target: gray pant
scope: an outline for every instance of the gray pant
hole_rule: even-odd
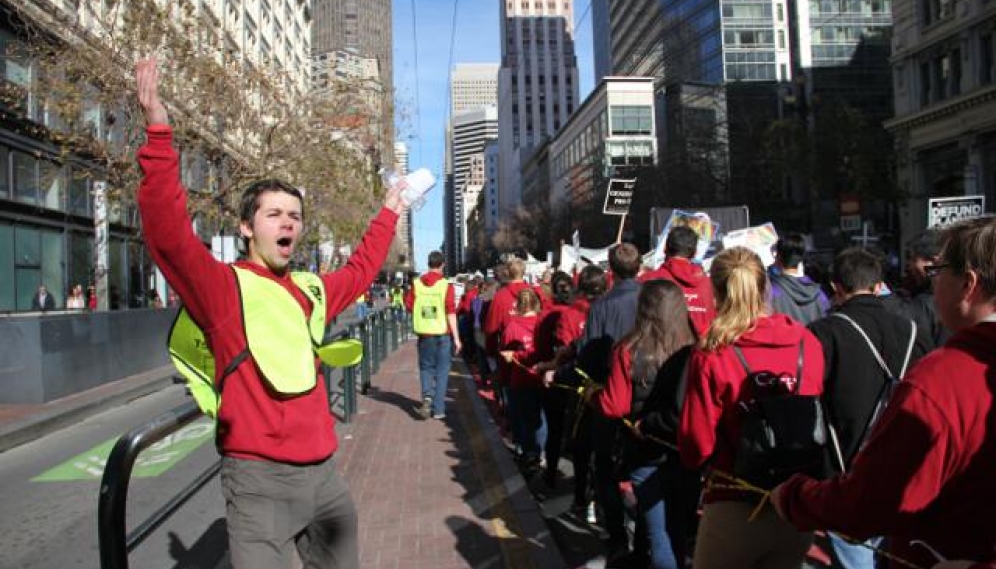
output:
[[[226,500],[228,537],[232,566],[236,569],[291,569],[295,557],[299,556],[305,569],[353,569],[359,566],[357,535],[357,512],[347,485],[334,469],[334,459],[315,465],[296,465],[223,457],[220,477],[223,493]]]

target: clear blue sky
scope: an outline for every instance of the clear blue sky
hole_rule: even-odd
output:
[[[460,63],[500,63],[499,20],[499,0],[394,0],[393,15],[395,110],[396,137],[409,146],[409,168],[428,167],[440,181],[430,194],[430,199],[414,217],[415,259],[417,270],[424,271],[428,253],[442,245],[444,238],[442,188],[445,125],[447,117],[450,66]],[[581,22],[575,31],[582,101],[592,89],[591,23],[588,0],[575,0],[575,23]],[[456,10],[454,27],[454,6]]]

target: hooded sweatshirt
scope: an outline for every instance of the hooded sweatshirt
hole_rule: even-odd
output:
[[[213,257],[193,232],[186,208],[187,192],[180,180],[178,155],[172,145],[172,128],[162,125],[153,125],[147,128],[148,142],[139,150],[138,159],[144,175],[138,194],[143,230],[152,257],[195,321],[201,324],[217,362],[230,362],[247,346],[239,290],[233,270]],[[295,397],[274,397],[250,358],[237,368],[224,383],[223,403],[218,412],[217,443],[222,455],[245,459],[307,464],[323,461],[335,452],[338,444],[325,383],[319,380],[314,389]],[[321,275],[326,295],[326,320],[331,321],[369,287],[386,257],[395,232],[398,215],[385,207],[372,221],[360,244],[343,267],[333,272]],[[299,303],[306,317],[310,317],[312,305],[287,274],[277,276],[265,267],[249,262],[240,262],[236,265],[279,284]]]
[[[797,276],[786,274],[773,265],[768,272],[771,289],[771,308],[773,312],[787,315],[804,324],[808,324],[825,316],[830,308],[830,302],[820,286],[807,276]]]
[[[996,386],[993,370],[996,365],[996,321],[980,323],[955,333],[948,343],[924,357],[898,385],[885,411],[873,430],[866,446],[856,456],[848,474],[820,482],[801,475],[790,478],[777,496],[787,519],[801,529],[824,528],[862,539],[875,535],[888,535],[891,552],[921,567],[931,567],[936,560],[923,548],[908,542],[921,539],[947,559],[970,559],[981,563],[980,568],[996,563],[996,494],[993,490],[993,466],[996,462],[996,410],[993,403]]]
[[[742,423],[740,404],[753,398],[746,381],[746,372],[730,345],[714,351],[695,348],[688,365],[687,391],[681,414],[678,437],[681,460],[688,469],[698,469],[712,458],[711,467],[732,474]],[[759,318],[754,327],[735,341],[753,371],[766,371],[795,377],[801,341],[804,349],[802,383],[797,392],[801,395],[821,395],[823,386],[824,360],[820,344],[809,330],[785,315],[778,314]],[[711,489],[704,497],[707,502],[726,499],[739,499],[738,494]]]
[[[641,282],[664,279],[674,282],[682,289],[685,297],[690,319],[694,329],[699,337],[703,337],[715,315],[715,307],[712,286],[709,278],[699,265],[692,263],[689,259],[673,256],[668,258],[657,270],[645,273],[637,279]]]

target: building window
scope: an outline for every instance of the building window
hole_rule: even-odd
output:
[[[780,23],[784,21],[784,9],[783,5],[779,4],[776,5],[777,19]]]
[[[778,38],[778,49],[785,49],[786,45],[785,30],[778,30],[777,34]]]
[[[13,196],[15,200],[32,204],[37,204],[38,194],[37,161],[34,157],[20,152],[12,152],[13,172],[13,185],[14,189]]]
[[[923,26],[928,26],[934,23],[947,18],[953,14],[955,0],[922,0],[921,5],[921,17]]]
[[[996,76],[996,54],[994,54],[994,50],[993,31],[980,36],[980,55],[979,59],[980,71],[979,81],[980,85],[986,85],[991,84]]]
[[[930,65],[927,61],[920,64],[919,74],[920,84],[920,96],[919,100],[921,108],[930,104],[931,100],[931,80]]]
[[[647,106],[625,105],[618,105],[610,108],[611,118],[611,135],[650,135],[652,132],[652,107],[648,105]]]

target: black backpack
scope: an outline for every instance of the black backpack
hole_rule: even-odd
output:
[[[739,347],[732,347],[747,375],[745,388],[752,399],[740,403],[742,426],[740,439],[736,454],[734,472],[736,476],[764,489],[771,489],[798,472],[819,478],[823,471],[826,433],[820,397],[800,395],[803,379],[804,342],[800,341],[796,378],[767,371],[752,371]]]

